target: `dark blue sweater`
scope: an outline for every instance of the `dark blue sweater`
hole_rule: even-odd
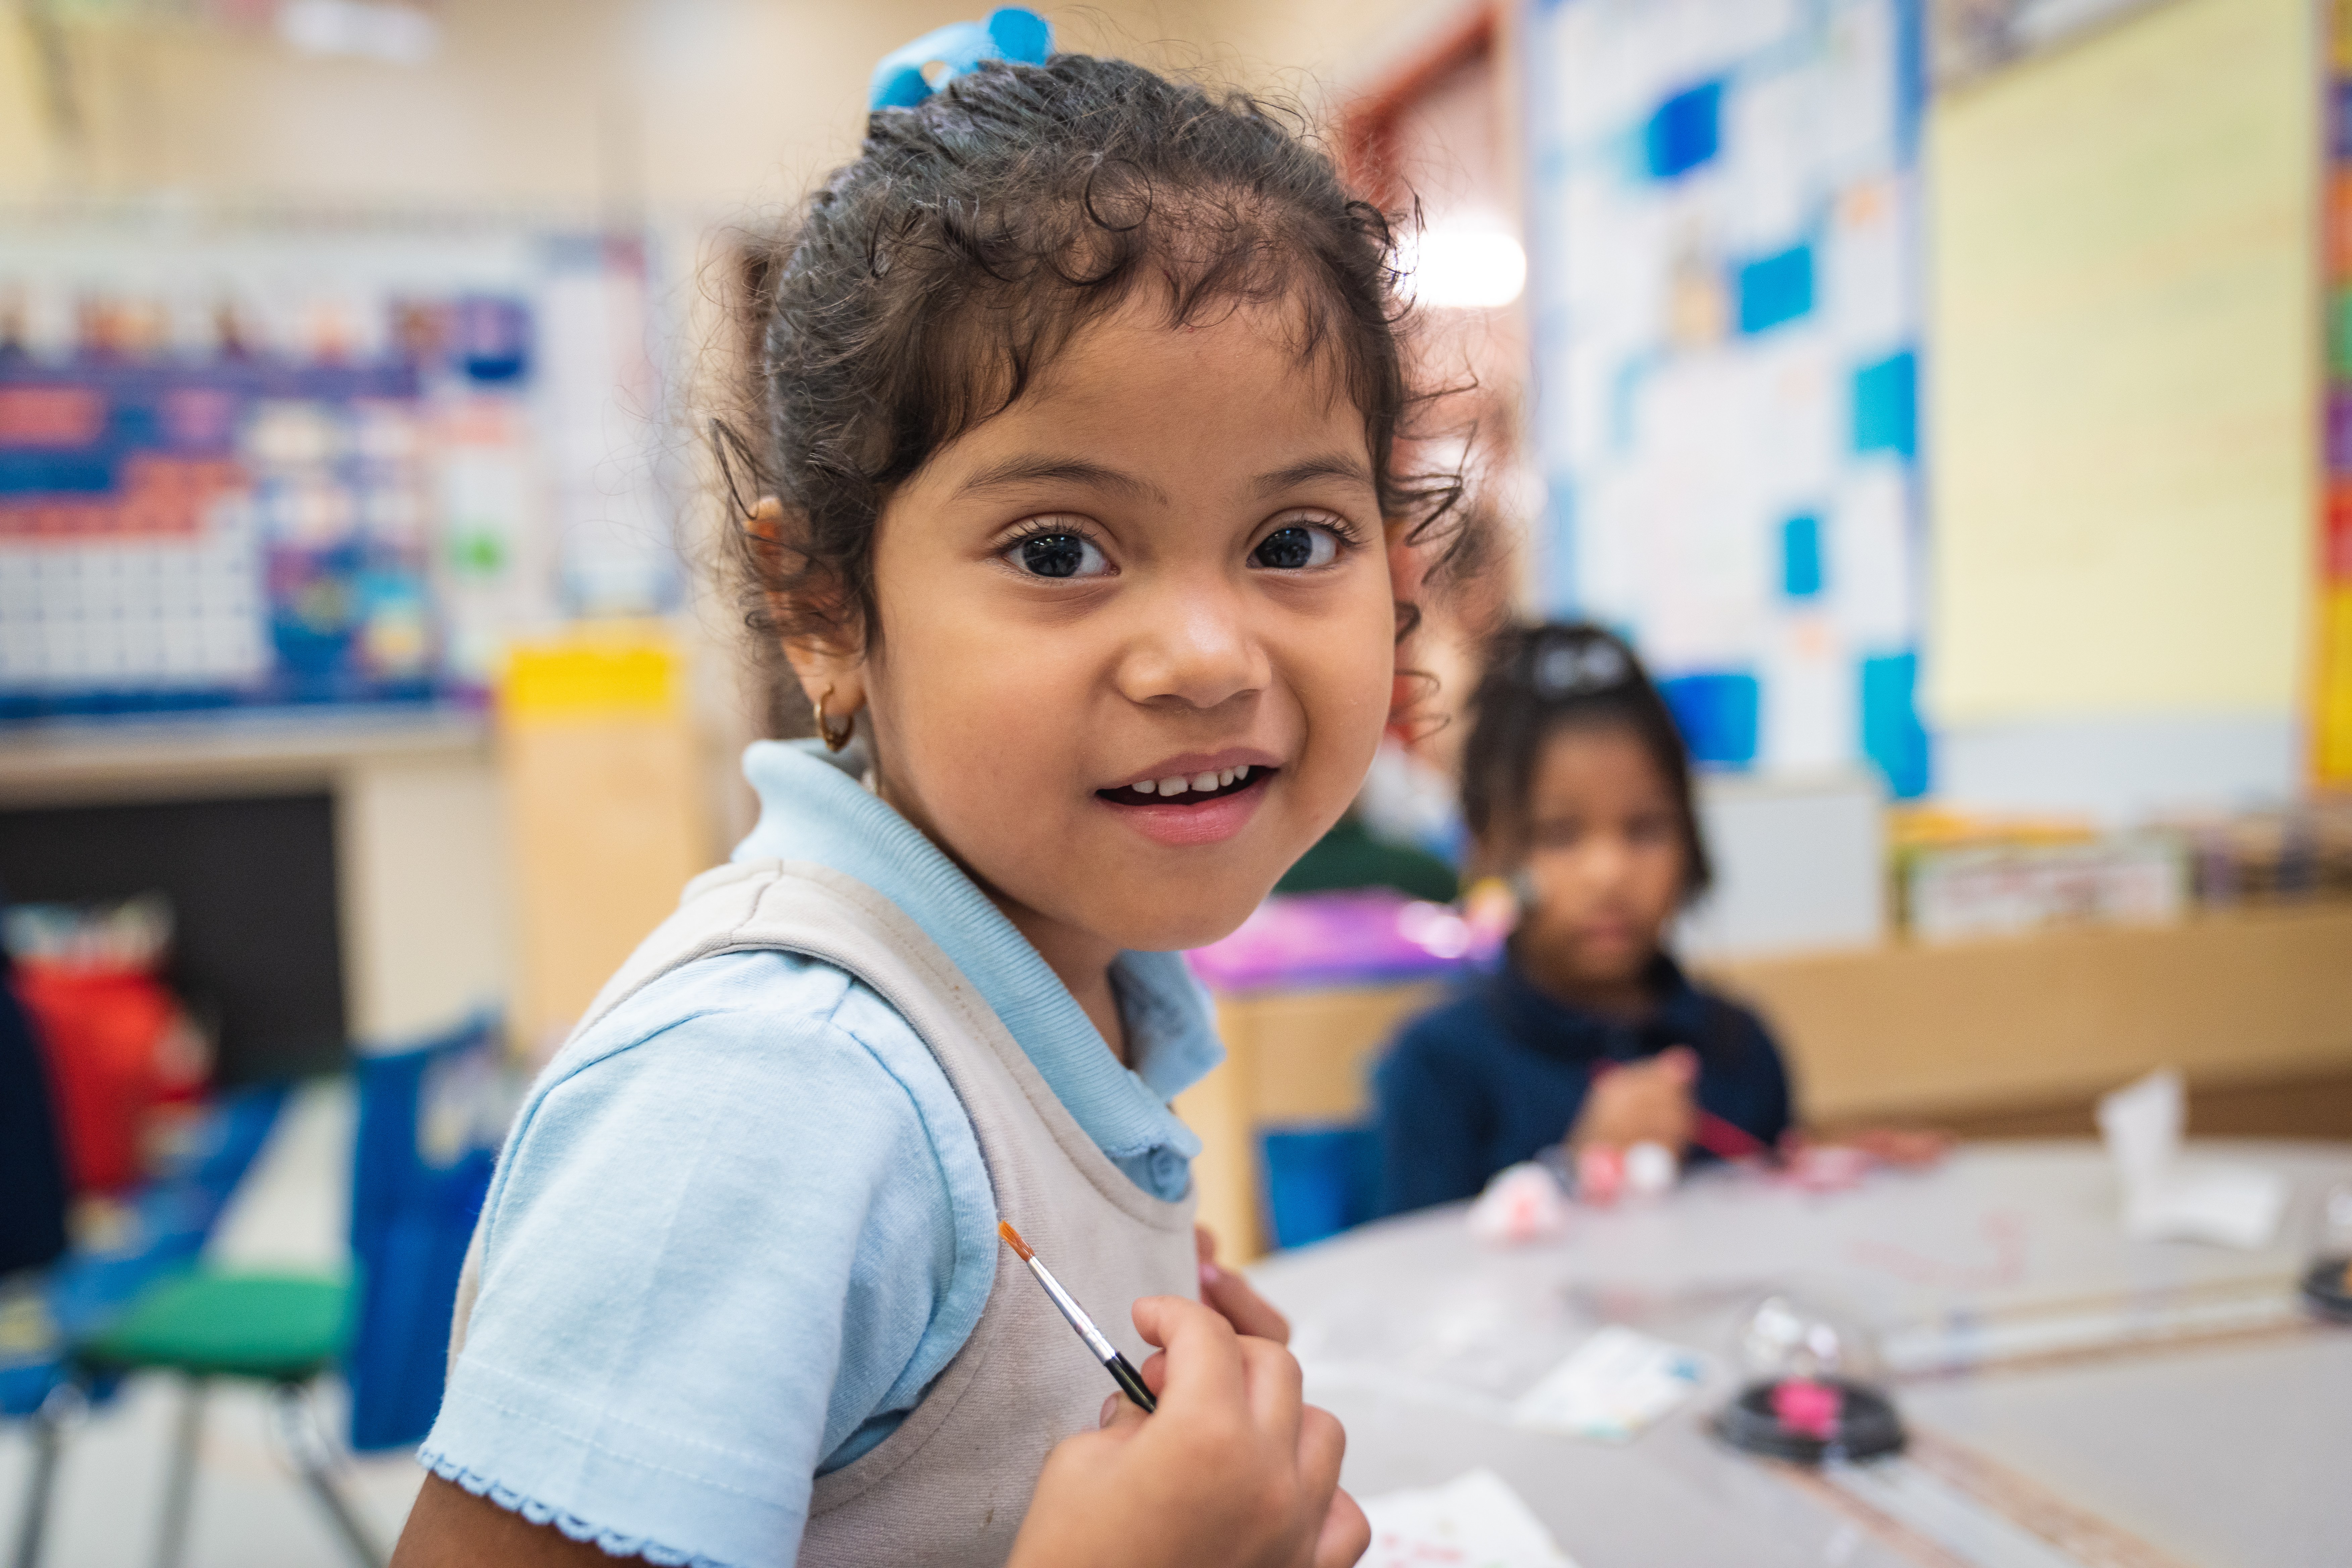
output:
[[[1376,1070],[1375,1088],[1382,1155],[1381,1212],[1391,1214],[1475,1195],[1494,1173],[1564,1139],[1580,1112],[1596,1063],[1641,1060],[1675,1045],[1690,1045],[1701,1057],[1695,1096],[1700,1107],[1768,1142],[1777,1141],[1790,1122],[1790,1094],[1779,1050],[1753,1014],[1694,986],[1673,960],[1661,954],[1649,977],[1656,1006],[1638,1022],[1613,1018],[1563,1004],[1536,988],[1511,961],[1466,983],[1453,999],[1410,1023]]]

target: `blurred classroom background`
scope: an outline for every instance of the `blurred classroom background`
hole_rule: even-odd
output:
[[[2352,17],[2322,0],[1113,0],[1049,12],[1060,47],[1119,54],[1302,101],[1367,193],[1423,214],[1407,244],[1432,373],[1464,383],[1438,460],[1460,463],[1507,544],[1487,587],[1434,617],[1422,652],[1444,720],[1498,618],[1588,616],[1627,632],[1662,679],[1704,778],[1720,887],[1685,924],[1683,952],[1775,1022],[1816,1125],[1906,1121],[1972,1136],[2089,1132],[2095,1097],[2158,1066],[2183,1071],[2197,1131],[2352,1139]],[[947,0],[13,0],[0,7],[0,885],[18,991],[56,1097],[72,1194],[70,1251],[51,1264],[12,1165],[0,1282],[0,1409],[20,1416],[52,1396],[63,1348],[196,1257],[334,1292],[289,1301],[269,1366],[326,1368],[365,1326],[347,1379],[268,1429],[299,1462],[323,1429],[391,1449],[422,1433],[455,1263],[518,1070],[552,1049],[611,969],[750,825],[740,749],[803,718],[707,572],[723,516],[703,427],[740,344],[730,314],[795,195],[856,149],[873,63],[974,7]],[[1329,1235],[1360,1213],[1364,1071],[1394,1026],[1477,958],[1484,928],[1454,903],[1450,724],[1398,737],[1344,828],[1247,928],[1202,955],[1233,1058],[1179,1106],[1203,1133],[1202,1208],[1241,1257]],[[92,1422],[51,1510],[54,1562],[127,1561],[155,1528],[112,1489],[186,1499],[168,1395],[133,1381],[131,1422]],[[190,1560],[311,1562],[334,1550],[323,1515],[286,1496],[255,1442],[208,1448]],[[388,1542],[416,1481],[397,1459],[357,1478],[358,1529]],[[0,1459],[10,1495],[56,1454],[11,1426]]]

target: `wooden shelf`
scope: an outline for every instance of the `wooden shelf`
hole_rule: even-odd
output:
[[[388,706],[380,708],[239,710],[158,718],[63,721],[0,730],[0,807],[193,797],[330,787],[349,767],[381,761],[488,757],[491,738],[488,715],[474,710]]]
[[[1902,944],[1859,952],[1716,963],[1705,977],[1763,1012],[1787,1050],[1807,1118],[1840,1121],[2010,1106],[2097,1093],[2159,1066],[2178,1067],[2194,1080],[2220,1084],[2352,1065],[2352,902],[2333,901],[2210,912],[2175,925],[2138,928],[2083,928],[1948,945]]]

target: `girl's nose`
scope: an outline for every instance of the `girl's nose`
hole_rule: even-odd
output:
[[[1193,584],[1138,603],[1139,626],[1119,667],[1118,682],[1122,694],[1137,703],[1181,706],[1206,710],[1265,688],[1270,671],[1265,650],[1250,626],[1241,598],[1223,584]]]
[[[1628,879],[1634,860],[1630,849],[1620,835],[1598,831],[1591,835],[1581,847],[1580,871],[1588,886],[1613,890]]]

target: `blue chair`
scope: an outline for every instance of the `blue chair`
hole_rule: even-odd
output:
[[[72,1387],[99,1389],[133,1372],[171,1372],[185,1381],[186,1392],[169,1476],[156,1563],[165,1568],[179,1561],[188,1527],[205,1386],[221,1378],[267,1384],[281,1436],[303,1481],[353,1558],[371,1568],[383,1560],[334,1480],[333,1454],[310,1410],[310,1391],[319,1375],[342,1364],[352,1385],[352,1446],[374,1449],[417,1442],[430,1426],[441,1393],[447,1326],[466,1246],[487,1186],[510,1100],[498,1066],[498,1029],[486,1017],[420,1047],[360,1058],[352,1222],[354,1279],[207,1269],[194,1265],[194,1249],[99,1329],[74,1337],[66,1363]],[[18,1568],[36,1568],[58,1447],[59,1401],[52,1396],[34,1414],[39,1453],[17,1558]]]
[[[1303,1247],[1340,1233],[1376,1216],[1381,1152],[1376,1127],[1349,1124],[1271,1129],[1261,1135],[1260,1145],[1267,1227],[1276,1249]]]
[[[351,1390],[351,1445],[361,1451],[414,1446],[425,1436],[437,1413],[445,1375],[452,1310],[463,1261],[517,1098],[504,1067],[497,1020],[483,1016],[441,1040],[396,1054],[360,1058],[352,1235],[357,1274],[351,1352],[344,1368]]]
[[[0,1278],[50,1264],[66,1251],[66,1172],[56,1112],[42,1057],[30,1021],[15,994],[7,954],[0,951],[0,1190],[7,1198],[0,1206]]]
[[[11,1317],[17,1329],[0,1353],[0,1415],[28,1420],[35,1457],[12,1560],[17,1568],[33,1568],[38,1558],[63,1429],[90,1397],[108,1398],[114,1380],[80,1374],[72,1363],[72,1347],[119,1319],[145,1289],[192,1268],[218,1215],[274,1126],[285,1092],[273,1085],[221,1095],[149,1184],[123,1202],[123,1220],[109,1239],[71,1249],[51,1266],[8,1280]]]

